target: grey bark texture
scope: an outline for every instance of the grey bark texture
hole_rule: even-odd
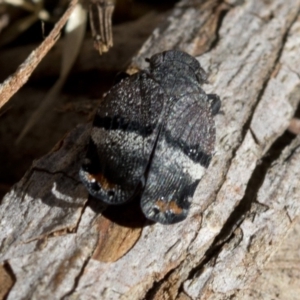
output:
[[[300,0],[246,1],[201,1],[183,0],[176,7],[165,22],[158,27],[133,59],[129,72],[146,66],[144,59],[164,50],[178,48],[195,56],[209,75],[209,83],[203,87],[206,92],[218,94],[222,101],[221,113],[216,116],[217,148],[210,167],[197,188],[190,213],[186,220],[175,225],[147,224],[143,226],[125,226],[112,221],[102,214],[106,207],[89,198],[86,190],[79,181],[78,172],[86,148],[90,125],[79,126],[71,132],[47,155],[35,162],[23,178],[2,200],[0,208],[0,282],[8,284],[6,299],[271,299],[273,294],[261,294],[253,285],[254,280],[261,274],[299,218],[300,210],[300,137],[289,135],[286,130],[297,108],[300,98],[300,34]]]

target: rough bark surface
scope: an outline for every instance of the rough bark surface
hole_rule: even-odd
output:
[[[156,29],[133,60],[131,71],[145,66],[144,58],[163,50],[178,48],[196,56],[209,74],[209,84],[204,87],[205,91],[219,94],[222,100],[222,113],[216,117],[217,139],[217,150],[208,171],[196,190],[191,211],[186,221],[170,226],[148,223],[144,220],[135,221],[135,214],[126,211],[126,216],[110,214],[104,205],[88,197],[88,193],[78,179],[78,170],[85,152],[89,131],[89,125],[77,127],[47,155],[36,162],[23,178],[3,199],[0,208],[0,285],[6,287],[7,299],[229,299],[266,299],[252,284],[292,228],[300,214],[300,137],[293,137],[285,133],[300,100],[300,77],[298,72],[300,44],[300,0],[246,1],[198,1],[186,0],[180,2],[166,21]]]

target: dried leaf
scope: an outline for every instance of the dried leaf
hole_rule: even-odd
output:
[[[111,21],[115,5],[115,0],[90,0],[89,8],[90,22],[91,29],[92,31],[92,35],[94,39],[94,47],[98,50],[100,54],[109,50],[109,48],[113,46],[112,27]]]

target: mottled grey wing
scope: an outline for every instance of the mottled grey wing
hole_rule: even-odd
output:
[[[141,203],[142,210],[149,219],[165,224],[170,224],[178,222],[186,218],[190,204],[189,199],[193,194],[198,183],[209,164],[214,149],[215,139],[215,128],[211,108],[206,95],[202,90],[195,85],[192,93],[189,91],[177,100],[175,99],[157,139],[151,162],[147,176],[145,188],[142,196]]]
[[[89,147],[86,159],[80,171],[80,177],[92,195],[110,204],[119,204],[128,201],[137,191],[140,187],[144,177],[144,173],[149,160],[158,130],[157,125],[157,121],[161,113],[165,99],[165,95],[159,85],[154,81],[144,72],[129,77],[125,79],[111,89],[99,107],[93,125]]]

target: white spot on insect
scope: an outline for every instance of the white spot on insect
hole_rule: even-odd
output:
[[[198,180],[202,178],[206,170],[206,168],[204,167],[199,163],[194,162],[188,155],[184,154],[180,148],[174,147],[169,147],[169,146],[165,140],[166,139],[163,139],[161,144],[161,148],[164,153],[160,153],[159,155],[166,157],[168,157],[168,160],[166,161],[166,165],[173,165],[176,161],[176,165],[180,168],[181,168],[182,173],[190,175],[193,180]],[[193,153],[196,153],[196,149],[193,149]]]

